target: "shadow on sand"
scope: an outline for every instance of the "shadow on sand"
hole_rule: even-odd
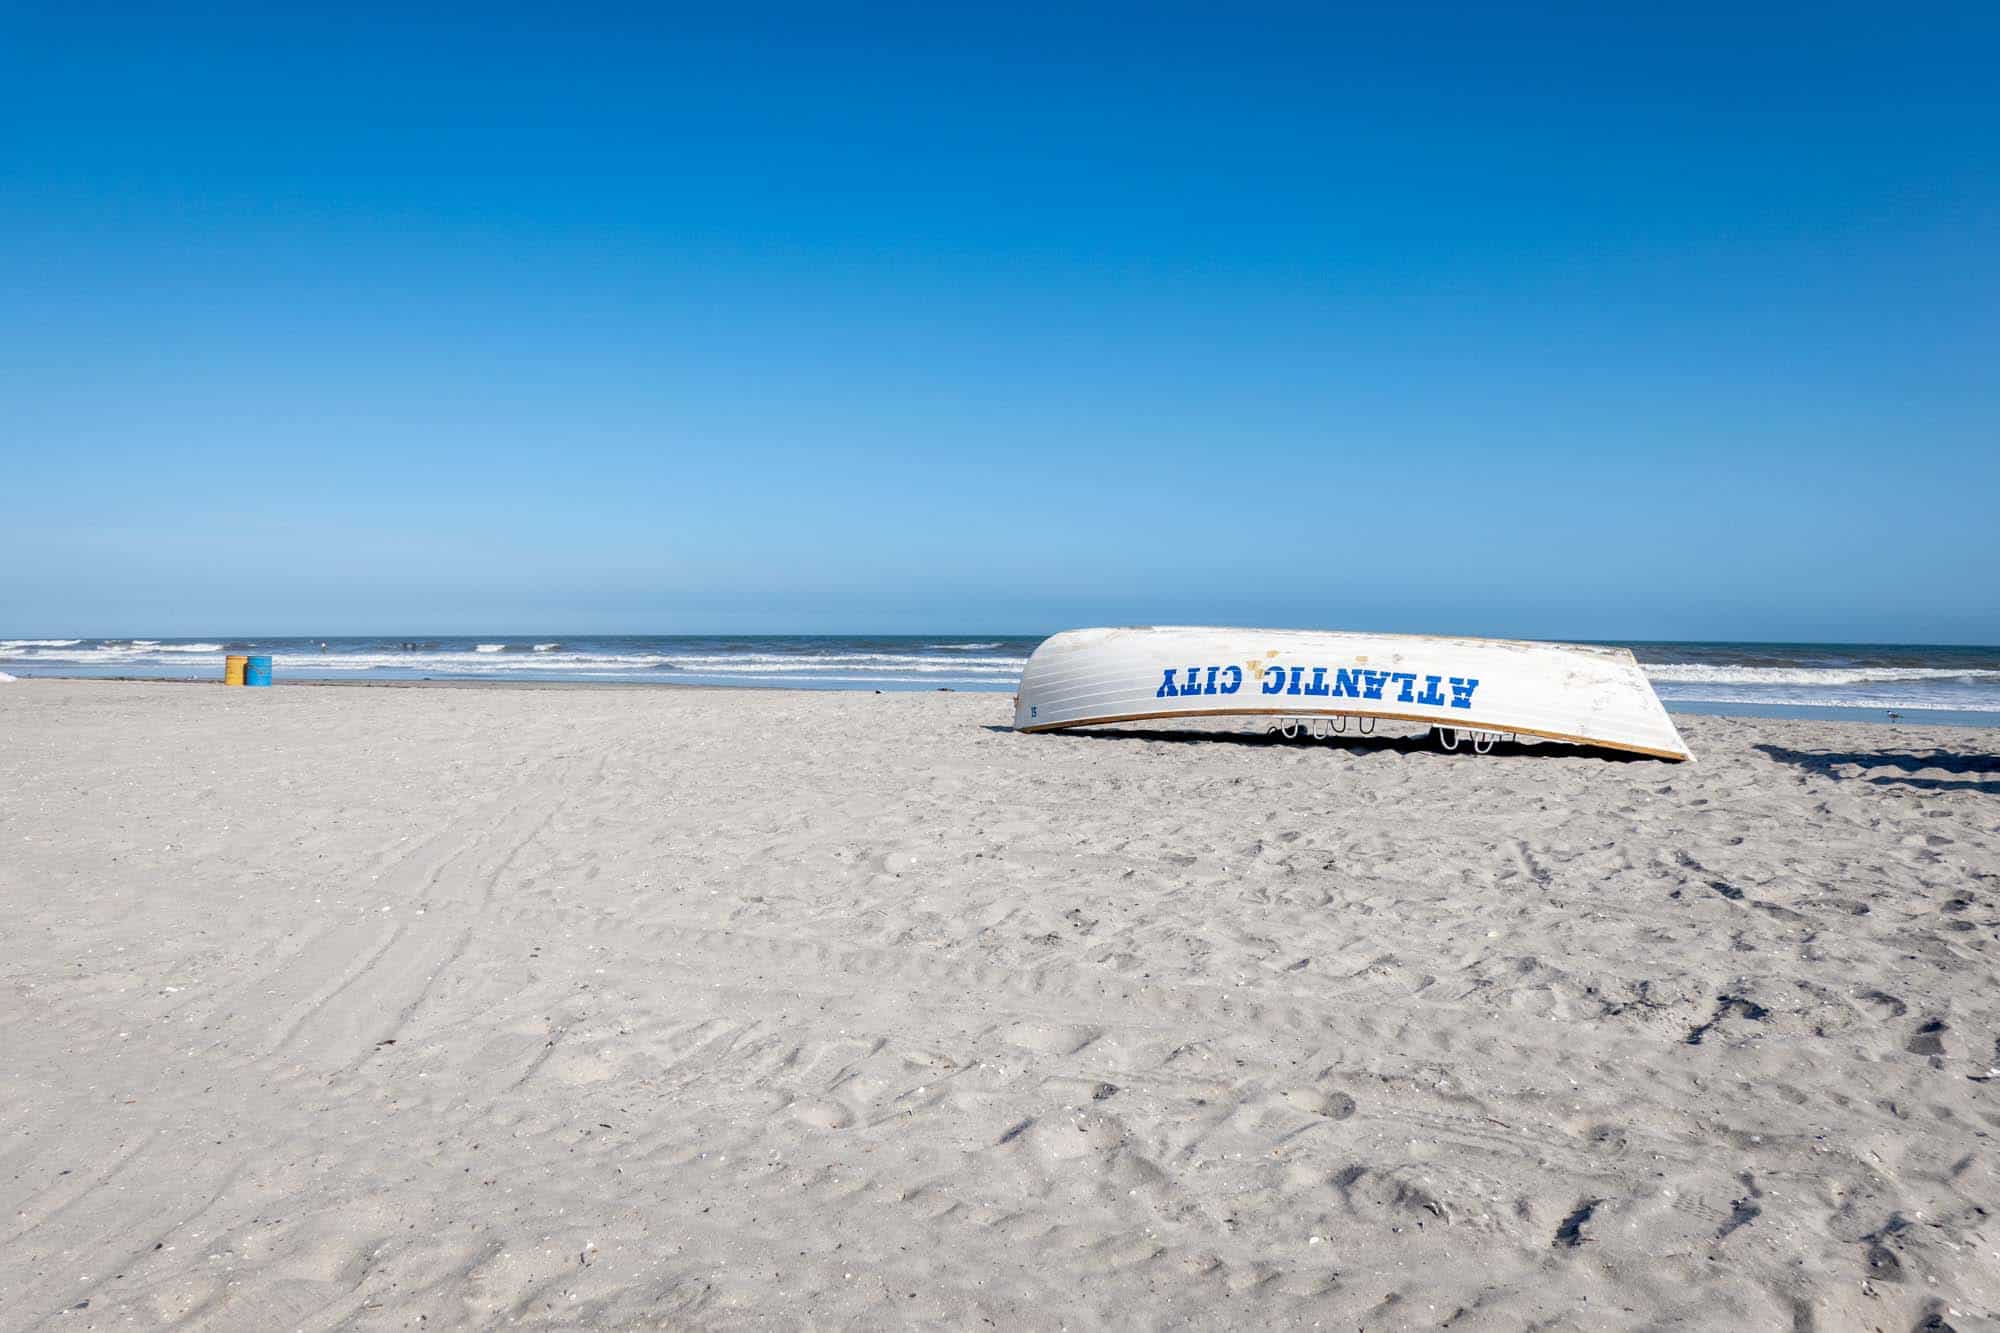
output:
[[[1526,744],[1501,741],[1487,755],[1475,755],[1466,742],[1455,752],[1447,752],[1428,734],[1396,736],[1363,736],[1352,733],[1314,739],[1302,734],[1290,739],[1275,731],[1176,730],[1128,728],[1081,728],[1044,734],[1101,741],[1154,742],[1181,744],[1221,744],[1261,748],[1308,748],[1335,749],[1358,754],[1372,753],[1423,754],[1465,759],[1484,758],[1526,757],[1547,759],[1588,757],[1614,762],[1661,762],[1646,755],[1563,743]],[[1003,733],[1017,730],[1007,725],[988,725],[985,730]]]
[[[1804,751],[1768,744],[1753,747],[1775,760],[1838,780],[1860,780],[1876,785],[1900,785],[1923,790],[1946,791],[1958,790],[2000,795],[2000,755],[1934,749],[1925,751]],[[1920,777],[1914,775],[1932,770],[1955,775],[1989,775],[1993,776]],[[1860,773],[1847,772],[1848,767],[1863,769]]]

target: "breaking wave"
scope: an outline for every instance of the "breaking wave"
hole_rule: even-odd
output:
[[[1645,663],[1642,669],[1656,682],[1762,685],[1813,685],[1820,686],[1962,679],[1967,680],[2000,680],[2000,670],[1969,668],[1861,667],[1820,668],[1810,667],[1756,667],[1686,663]]]
[[[270,653],[279,680],[558,680],[778,686],[799,688],[1012,690],[1037,639],[943,640],[932,637],[610,636],[480,643],[469,637],[411,640],[371,637],[195,640],[22,638],[0,640],[0,669],[14,675],[131,676],[219,680],[224,650]],[[1666,659],[1642,663],[1661,698],[1677,709],[1715,705],[2000,713],[2000,649],[1675,644],[1646,646],[1641,655]]]

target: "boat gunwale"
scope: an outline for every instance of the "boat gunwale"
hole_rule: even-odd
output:
[[[1014,727],[1018,733],[1040,733],[1121,722],[1227,716],[1316,717],[1322,716],[1363,717],[1425,724],[1435,728],[1448,725],[1431,716],[1370,710],[1315,708],[1217,708],[1213,709],[1140,712]],[[1461,731],[1487,731],[1525,735],[1645,756],[1675,762],[1693,762],[1692,752],[1679,752],[1527,727],[1482,723],[1475,725],[1469,719],[1452,727]]]

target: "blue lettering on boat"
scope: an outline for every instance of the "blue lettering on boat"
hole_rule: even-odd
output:
[[[1368,669],[1269,665],[1260,669],[1254,663],[1251,668],[1261,676],[1261,693],[1358,699],[1380,701],[1391,681],[1399,685],[1394,701],[1432,707],[1471,708],[1474,694],[1481,682],[1478,678]],[[1236,663],[1163,669],[1162,680],[1155,692],[1155,698],[1237,694],[1243,686],[1245,670]]]

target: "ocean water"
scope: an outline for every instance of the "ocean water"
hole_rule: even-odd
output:
[[[793,636],[495,635],[292,638],[0,638],[0,673],[22,676],[220,679],[226,652],[269,653],[279,680],[397,681],[424,680],[640,682],[829,689],[1012,691],[1040,635]],[[1885,717],[1890,711],[1928,720],[2000,725],[2000,647],[1659,642],[1630,644],[1664,701],[1674,711]]]

